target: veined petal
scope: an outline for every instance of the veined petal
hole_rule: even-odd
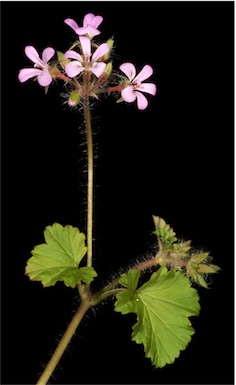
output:
[[[49,85],[52,81],[52,77],[46,69],[45,69],[40,73],[42,74],[38,75],[38,82],[41,86],[45,86],[44,87]]]
[[[95,28],[96,28],[102,23],[103,19],[101,16],[95,16],[95,15],[91,13],[87,13],[89,14],[85,15],[83,22],[83,26],[86,27],[89,25],[94,27]]]
[[[133,83],[140,83],[145,80],[149,78],[153,73],[153,70],[151,66],[149,65],[145,65],[138,75],[133,79]]]
[[[136,90],[137,103],[138,109],[143,110],[147,108],[148,104],[147,98],[141,93],[137,91]]]
[[[105,55],[105,54],[109,52],[110,49],[107,43],[104,43],[100,45],[95,51],[92,57],[92,61],[95,62],[100,58]]]
[[[135,87],[135,89],[139,91],[148,93],[154,96],[156,93],[157,89],[155,84],[151,83],[141,83],[140,85]]]
[[[55,53],[55,50],[53,48],[49,47],[47,47],[47,48],[43,50],[42,54],[42,58],[45,64],[52,58]]]
[[[81,73],[84,69],[84,68],[80,62],[78,61],[73,61],[69,63],[65,66],[65,71],[69,77],[73,78],[74,77]]]
[[[25,49],[25,53],[28,58],[34,63],[39,65],[40,67],[44,67],[44,62],[40,58],[38,53],[36,49],[32,46],[26,46]]]
[[[119,67],[121,71],[125,73],[125,74],[131,82],[133,80],[136,74],[136,71],[135,66],[131,63],[124,63]]]
[[[94,73],[97,78],[98,78],[104,73],[106,66],[106,64],[102,62],[98,63],[94,63],[94,64],[90,69],[90,71]]]
[[[63,21],[69,26],[76,32],[76,29],[80,28],[79,27],[77,23],[72,19],[70,18],[68,18]]]
[[[75,51],[73,50],[69,50],[65,52],[64,57],[65,58],[75,59],[80,62],[83,63],[83,59],[81,55]]]
[[[33,68],[24,68],[19,71],[18,78],[21,83],[25,82],[26,81],[31,78],[35,77],[41,74],[42,70],[41,69]]]
[[[86,58],[90,58],[91,54],[91,42],[89,38],[84,36],[81,36],[79,37],[82,48],[83,53]]]
[[[124,89],[121,91],[121,95],[123,99],[127,102],[131,102],[135,101],[136,97],[136,92],[134,91],[134,87],[131,85],[128,86]]]

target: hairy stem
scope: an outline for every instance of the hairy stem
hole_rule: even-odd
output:
[[[125,290],[123,289],[115,288],[118,283],[120,279],[120,276],[119,276],[106,286],[97,292],[93,294],[92,299],[92,304],[96,304],[103,300],[105,298],[111,295],[117,294],[120,291]],[[155,257],[143,262],[141,262],[135,265],[132,269],[142,271],[152,267],[155,266],[159,265],[159,262],[162,257],[166,255],[160,251],[160,252],[157,253]]]
[[[83,317],[91,305],[91,303],[88,299],[82,301],[77,311],[72,319],[55,351],[47,365],[44,371],[40,377],[36,385],[46,385],[62,356],[68,345],[75,332]]]
[[[108,285],[96,292],[92,296],[90,289],[86,284],[84,287],[84,292],[80,286],[80,292],[82,301],[76,313],[72,319],[58,346],[55,351],[44,371],[38,381],[36,385],[46,385],[49,379],[57,365],[62,355],[66,349],[69,343],[81,321],[83,317],[89,308],[96,305],[106,298],[110,296],[115,295],[125,290],[125,288],[114,288],[118,283],[120,276]],[[155,257],[148,260],[140,263],[134,266],[133,268],[141,271],[154,266],[158,265],[158,258],[162,258],[163,253],[159,252]]]
[[[92,132],[90,112],[89,101],[88,95],[84,100],[84,112],[86,128],[87,138],[87,146],[88,168],[88,176],[87,199],[87,266],[90,267],[92,266],[92,241],[93,233],[92,235],[93,225],[93,147]]]

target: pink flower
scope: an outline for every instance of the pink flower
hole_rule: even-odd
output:
[[[143,92],[148,93],[154,96],[156,93],[156,88],[155,84],[151,83],[142,83],[142,81],[147,80],[153,73],[153,68],[149,65],[145,65],[138,75],[136,77],[136,69],[132,63],[124,63],[119,67],[122,72],[128,77],[129,81],[126,86],[121,92],[122,97],[126,102],[130,103],[137,100],[138,109],[143,110],[148,106],[148,102],[146,98],[142,93]]]
[[[48,86],[52,81],[52,77],[49,72],[48,69],[48,62],[52,57],[54,55],[55,51],[53,48],[49,47],[43,50],[42,55],[42,59],[40,58],[38,53],[34,47],[32,46],[26,46],[25,49],[25,53],[28,58],[34,63],[34,68],[25,68],[20,70],[19,73],[18,77],[19,81],[23,83],[24,82],[31,78],[37,77],[38,83],[42,86]]]
[[[95,36],[100,34],[100,31],[96,28],[102,23],[103,19],[101,16],[96,16],[91,13],[89,13],[85,15],[83,22],[83,27],[79,27],[77,23],[72,19],[68,18],[63,21],[68,25],[75,31],[77,35],[82,36],[87,34],[90,39],[91,39]]]
[[[76,59],[66,65],[65,70],[68,76],[73,78],[74,77],[81,73],[85,70],[87,71],[91,71],[97,78],[101,76],[106,68],[106,64],[103,62],[97,62],[101,57],[108,53],[110,49],[107,43],[103,43],[95,50],[90,61],[91,53],[91,40],[87,37],[81,36],[79,37],[83,53],[83,57],[78,53],[76,51],[72,50],[67,51],[64,55],[65,58]]]

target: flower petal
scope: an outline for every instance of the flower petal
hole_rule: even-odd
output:
[[[79,27],[77,23],[72,19],[70,18],[68,18],[63,21],[69,26],[76,32],[76,29],[80,28]]]
[[[104,73],[106,66],[106,64],[102,62],[98,63],[94,63],[94,64],[90,69],[90,71],[94,73],[97,78],[98,78]]]
[[[89,13],[85,15],[83,22],[83,26],[86,27],[89,25],[95,28],[96,28],[102,23],[103,19],[101,16],[95,16],[94,14],[90,13]]]
[[[34,63],[39,65],[40,67],[44,67],[44,62],[41,60],[37,51],[33,46],[26,46],[25,49],[25,53],[28,58]]]
[[[153,70],[151,66],[149,65],[145,65],[138,75],[134,78],[133,83],[140,83],[144,80],[148,79],[153,73]]]
[[[83,53],[86,58],[90,58],[91,54],[91,42],[89,38],[84,36],[81,36],[79,37],[82,48]]]
[[[131,82],[133,80],[136,74],[136,70],[133,64],[131,63],[124,63],[119,67],[121,71],[125,73],[125,74]]]
[[[38,77],[38,83],[42,86],[46,87],[47,86],[52,82],[52,77],[46,69],[44,69]]]
[[[140,85],[135,87],[135,89],[139,91],[148,93],[154,96],[156,93],[157,89],[155,84],[151,83],[141,83]]]
[[[141,93],[137,91],[136,90],[137,102],[138,109],[143,110],[147,108],[148,104],[147,98]]]
[[[136,98],[136,92],[134,91],[134,87],[131,85],[128,86],[124,89],[121,91],[121,95],[123,99],[127,102],[133,102]]]
[[[105,55],[105,54],[109,52],[110,49],[107,43],[104,43],[100,45],[95,51],[92,57],[92,61],[95,62],[100,58]]]
[[[88,33],[88,27],[78,27],[75,32],[78,34],[76,35],[82,36]]]
[[[84,68],[79,61],[72,61],[66,65],[65,70],[68,76],[72,78],[76,76],[81,73],[84,69]]]
[[[41,74],[42,70],[41,69],[31,68],[24,68],[19,71],[18,78],[21,83],[25,82],[26,81],[31,78],[35,77]]]
[[[42,54],[42,58],[45,64],[52,58],[55,53],[55,50],[53,48],[49,47],[47,47],[47,48],[43,50]]]
[[[69,50],[65,52],[64,57],[65,58],[76,59],[76,60],[81,62],[82,63],[83,63],[83,59],[81,55],[75,51],[73,50]]]
[[[99,35],[101,32],[97,29],[92,26],[88,25],[88,27],[86,27],[87,31],[86,33],[87,33],[90,39],[91,39],[95,36]]]

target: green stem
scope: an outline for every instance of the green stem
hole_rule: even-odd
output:
[[[113,296],[127,289],[123,288],[115,288],[117,289],[113,289],[106,291],[103,292],[102,290],[94,294],[94,295],[91,299],[91,301],[92,305],[90,306],[94,306],[96,305],[102,301],[106,298],[113,295]]]
[[[103,288],[92,295],[89,287],[84,287],[85,291],[83,292],[80,286],[80,292],[82,301],[77,311],[71,321],[59,344],[45,369],[38,381],[36,385],[46,385],[49,379],[57,365],[68,345],[83,317],[89,308],[96,305],[106,298],[112,295],[115,295],[125,290],[125,288],[115,288],[119,281],[120,277],[118,277],[112,282],[108,285]],[[133,267],[133,269],[144,270],[153,266],[158,265],[158,257],[160,257],[164,254],[158,253],[155,258],[142,262]]]
[[[93,149],[92,132],[90,112],[89,101],[88,95],[84,100],[84,112],[86,128],[87,138],[87,145],[88,167],[88,176],[87,199],[87,266],[90,267],[92,266],[92,241],[93,233],[92,235],[93,225]]]
[[[62,356],[75,332],[83,317],[91,305],[91,303],[88,299],[82,301],[78,309],[70,323],[62,338],[50,360],[41,376],[40,377],[36,385],[46,385]]]

